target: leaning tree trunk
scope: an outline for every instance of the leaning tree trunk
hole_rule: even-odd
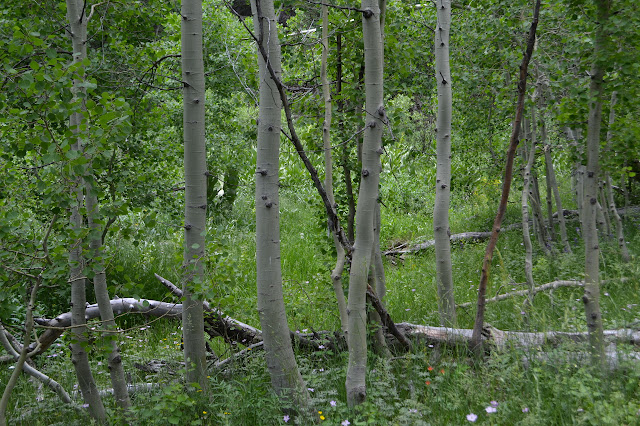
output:
[[[184,355],[186,366],[186,379],[188,383],[197,383],[200,389],[207,390],[207,372],[204,333],[204,322],[202,301],[194,294],[194,290],[203,285],[206,223],[207,185],[206,146],[205,137],[205,90],[202,33],[202,0],[183,0],[181,12],[182,20],[181,38],[183,93],[183,118],[185,193],[185,221],[183,274],[183,289],[184,305],[182,321],[183,325]]]
[[[436,269],[436,278],[441,326],[454,327],[456,323],[456,317],[451,255],[449,219],[451,170],[451,136],[452,94],[449,57],[449,36],[451,20],[451,0],[438,0],[436,4],[437,14],[437,23],[435,31],[435,52],[437,89],[438,95],[438,107],[436,135],[437,156],[436,185],[433,221],[435,245]]]
[[[482,333],[484,326],[485,296],[493,254],[498,238],[503,217],[505,213],[512,179],[513,160],[515,156],[523,113],[526,91],[527,71],[529,62],[534,50],[541,0],[536,0],[533,17],[527,40],[527,46],[520,67],[518,86],[518,98],[515,117],[512,125],[512,129],[507,156],[502,192],[497,214],[493,225],[492,234],[484,256],[478,293],[477,309],[472,336],[470,342],[471,349],[478,354],[482,353]]]
[[[73,244],[69,254],[71,293],[72,321],[72,333],[74,342],[71,344],[72,360],[78,380],[80,390],[92,416],[100,422],[104,422],[106,418],[105,410],[91,371],[87,353],[85,349],[87,345],[87,330],[85,316],[85,309],[86,301],[84,267],[85,263],[82,251],[82,241],[78,238]],[[88,15],[84,3],[78,0],[66,0],[67,14],[73,48],[73,60],[76,65],[81,63],[87,58],[87,31]],[[71,177],[74,186],[72,193],[74,200],[71,209],[70,226],[74,234],[81,234],[83,226],[83,218],[80,210],[84,201],[83,190],[83,178],[73,173]],[[70,118],[70,128],[73,133],[74,142],[71,149],[81,153],[83,143],[82,126],[84,119],[82,112],[74,112]],[[86,90],[84,86],[84,74],[77,72],[73,82],[73,89],[75,100],[86,98]]]
[[[283,296],[281,272],[278,181],[279,177],[279,152],[282,103],[275,83],[267,67],[271,68],[279,79],[281,72],[281,58],[273,0],[252,0],[251,5],[253,14],[254,28],[258,43],[258,58],[260,89],[260,99],[258,128],[255,208],[256,212],[256,249],[258,308],[263,334],[266,361],[273,388],[279,396],[293,403],[295,408],[306,407],[308,403],[308,392],[297,366],[290,339]]]
[[[101,326],[105,331],[104,335],[109,341],[108,368],[116,402],[122,409],[128,409],[131,405],[128,392],[123,365],[119,348],[115,339],[111,338],[116,328],[113,310],[110,303],[111,299],[108,290],[102,250],[102,240],[98,216],[98,200],[94,189],[87,181],[86,188],[87,192],[86,203],[87,217],[90,230],[89,243],[91,264],[94,275],[93,280],[95,297],[100,309]]]
[[[585,285],[583,299],[591,349],[594,366],[604,367],[606,362],[604,343],[603,326],[599,302],[600,294],[599,271],[599,249],[598,234],[596,226],[598,186],[599,178],[599,158],[601,119],[602,111],[604,65],[600,57],[606,48],[607,38],[605,31],[610,10],[610,2],[606,0],[594,0],[597,10],[596,25],[594,43],[594,57],[591,72],[587,142],[586,146],[587,162],[584,184],[583,219],[583,231],[585,247]]]
[[[356,214],[356,237],[352,261],[348,301],[348,333],[349,359],[346,382],[347,403],[351,407],[363,403],[366,397],[366,385],[365,381],[367,356],[366,325],[366,299],[367,283],[374,237],[375,205],[377,201],[380,169],[381,141],[386,115],[383,104],[383,48],[380,25],[380,11],[377,0],[362,0],[362,15],[365,61],[366,121],[362,154],[362,164],[361,181]]]
[[[323,26],[322,31],[321,78],[324,103],[325,107],[322,133],[325,163],[325,176],[324,185],[327,196],[331,204],[335,206],[335,200],[333,190],[333,165],[331,139],[332,106],[330,85],[327,73],[328,54],[329,46],[328,29],[329,25],[328,14],[328,6],[323,4],[322,11]],[[346,258],[345,250],[343,246],[340,242],[336,233],[331,231],[333,236],[334,244],[336,251],[336,264],[331,273],[331,277],[338,306],[341,323],[341,328],[343,332],[347,332],[347,309],[346,302],[342,285],[342,276],[344,269]]]

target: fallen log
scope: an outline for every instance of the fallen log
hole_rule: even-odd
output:
[[[182,305],[173,303],[161,302],[152,300],[129,298],[119,298],[110,301],[115,316],[122,315],[128,313],[136,313],[159,318],[165,317],[173,319],[177,318],[181,318],[182,310]],[[47,330],[39,337],[40,347],[32,356],[36,356],[41,354],[58,338],[71,326],[71,312],[67,312],[59,315],[52,319],[40,318],[33,319],[37,326]],[[97,304],[86,306],[85,319],[87,321],[100,317],[99,309]],[[35,342],[30,345],[29,350],[32,351],[36,348],[37,343]]]
[[[492,327],[486,327],[483,335],[486,342],[498,348],[503,348],[510,344],[523,349],[529,349],[547,345],[557,346],[562,343],[571,342],[579,343],[588,341],[588,332],[562,332],[558,331],[536,332],[503,331]],[[396,326],[407,336],[414,339],[424,340],[428,343],[435,344],[460,345],[469,345],[473,329],[456,329],[444,327],[436,327],[406,323],[401,323]],[[621,329],[617,330],[604,330],[605,342],[611,344],[629,344],[640,347],[640,331],[629,329]]]

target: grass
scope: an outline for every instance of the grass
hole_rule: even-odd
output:
[[[477,362],[461,350],[419,345],[410,353],[399,353],[391,361],[369,354],[367,402],[354,411],[347,408],[344,386],[348,354],[326,351],[297,354],[298,364],[310,390],[313,408],[322,414],[325,423],[413,425],[428,424],[466,424],[468,415],[477,415],[477,424],[635,424],[640,422],[640,369],[637,364],[624,364],[616,372],[603,375],[582,362],[571,361],[567,354],[586,349],[575,346],[556,348],[546,362],[514,349],[494,353],[483,363]],[[272,391],[260,350],[223,372],[211,371],[209,395],[185,393],[177,366],[172,373],[148,374],[133,367],[155,358],[177,363],[182,360],[179,323],[161,320],[147,327],[141,317],[122,321],[119,326],[132,328],[118,338],[131,383],[160,383],[161,388],[134,394],[131,424],[209,424],[213,425],[284,424],[284,415]],[[328,272],[335,262],[331,242],[322,223],[322,212],[312,193],[284,191],[281,201],[283,283],[290,327],[295,330],[339,330],[339,320]],[[234,318],[259,327],[255,303],[255,242],[251,221],[252,195],[241,194],[235,211],[224,221],[212,221],[209,228],[207,298]],[[120,240],[109,270],[113,293],[124,296],[167,298],[166,292],[152,276],[155,271],[179,283],[181,251],[181,233],[152,234],[141,226],[137,245],[131,240]],[[433,250],[385,262],[388,291],[386,303],[395,322],[438,325]],[[537,296],[527,320],[522,316],[524,297],[487,305],[486,322],[503,330],[586,330],[580,289],[565,288]],[[639,321],[640,265],[620,263],[614,242],[602,241],[602,278],[606,279],[601,304],[606,328],[618,328]],[[90,424],[87,412],[63,406],[47,388],[39,392],[33,382],[23,376],[12,394],[8,414],[13,425]],[[524,252],[520,230],[501,234],[493,264],[488,296],[522,288],[524,280]],[[409,214],[392,206],[383,209],[383,247],[387,247],[399,241],[422,241],[432,237],[430,207],[415,209]],[[452,249],[457,303],[475,301],[485,243],[463,243]],[[556,279],[580,278],[583,259],[582,243],[571,226],[574,254],[557,253],[548,257],[537,251],[534,258],[534,279],[538,285]],[[72,392],[76,381],[64,339],[35,361],[38,367]],[[480,205],[461,202],[452,212],[451,232],[489,230],[494,216],[488,202]],[[105,354],[94,347],[90,356],[99,388],[110,388]],[[640,252],[640,223],[636,217],[625,220],[629,249],[637,257]],[[475,308],[458,311],[459,326],[469,329],[473,324]],[[240,349],[211,341],[219,356],[225,357]],[[122,423],[111,397],[106,398],[112,424]],[[6,363],[0,371],[0,382],[5,384],[12,370]],[[518,222],[517,207],[510,206],[506,222]],[[290,417],[288,424],[306,424],[303,419]],[[494,400],[497,405],[495,414],[486,412]]]

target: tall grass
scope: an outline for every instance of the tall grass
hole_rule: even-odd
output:
[[[389,361],[370,354],[367,403],[355,410],[348,410],[344,390],[346,354],[323,350],[312,353],[297,353],[298,361],[316,409],[328,424],[461,424],[468,423],[467,415],[476,414],[478,424],[632,424],[640,422],[640,367],[632,362],[605,376],[591,370],[586,362],[573,360],[567,355],[586,350],[581,346],[544,349],[552,354],[544,360],[515,349],[492,353],[485,363],[469,358],[463,349],[448,349],[424,344]],[[262,354],[258,350],[223,371],[211,370],[211,394],[185,394],[180,380],[180,323],[161,320],[148,325],[142,317],[122,321],[119,326],[130,329],[117,336],[130,383],[159,383],[159,388],[134,394],[131,424],[198,424],[267,425],[284,424],[285,417],[271,389]],[[331,243],[322,220],[322,209],[312,192],[284,191],[281,198],[281,223],[283,282],[289,323],[292,330],[339,330],[339,320],[329,275],[335,261]],[[240,194],[235,210],[223,220],[212,220],[209,227],[207,287],[202,291],[209,301],[240,321],[259,327],[255,301],[255,242],[251,219],[253,212],[252,194]],[[110,286],[119,295],[171,299],[152,275],[156,272],[179,284],[182,252],[181,232],[147,233],[142,228],[138,244],[122,239],[109,266]],[[388,293],[385,302],[395,322],[438,325],[438,320],[433,250],[385,260]],[[487,305],[486,321],[503,330],[586,330],[580,289],[565,288],[536,296],[530,315],[523,316],[523,296]],[[639,322],[640,265],[620,263],[614,241],[602,240],[603,293],[601,303],[606,328],[620,327]],[[12,424],[36,425],[55,424],[90,424],[87,412],[63,406],[49,389],[43,389],[23,376],[13,393],[8,414]],[[488,287],[488,296],[524,288],[524,253],[520,229],[501,234]],[[383,247],[401,242],[419,242],[432,237],[429,203],[409,213],[391,203],[383,209]],[[458,244],[452,249],[456,303],[475,302],[485,242]],[[574,254],[555,252],[552,257],[536,251],[533,276],[538,285],[557,279],[580,279],[583,268],[582,242],[571,225]],[[35,362],[37,367],[73,392],[75,383],[66,340],[62,339]],[[480,205],[460,203],[451,213],[452,233],[490,229],[494,213],[485,202]],[[95,343],[90,357],[100,389],[110,387],[105,355]],[[625,221],[629,250],[637,257],[640,252],[639,219],[631,217]],[[146,373],[133,366],[153,359],[165,360],[169,366],[158,374]],[[458,310],[459,327],[472,327],[475,308]],[[209,342],[221,358],[240,350],[214,340]],[[113,423],[124,422],[111,397],[106,398]],[[0,382],[6,383],[12,370],[6,363],[0,370]],[[512,223],[520,220],[516,207],[510,207],[506,220]],[[304,420],[291,417],[289,424],[305,424]],[[495,413],[486,412],[495,405]]]

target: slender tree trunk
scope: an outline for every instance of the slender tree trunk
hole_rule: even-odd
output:
[[[599,271],[599,245],[596,225],[599,170],[600,133],[602,117],[602,101],[604,90],[603,84],[604,68],[600,57],[607,44],[605,29],[610,11],[610,0],[594,0],[597,10],[596,25],[594,41],[594,57],[591,72],[587,142],[586,146],[587,160],[586,174],[584,182],[583,221],[583,231],[585,246],[585,283],[583,300],[585,307],[585,311],[590,343],[594,366],[604,367],[606,362],[604,345],[603,326],[599,302],[600,294]]]
[[[522,228],[523,234],[523,239],[525,250],[525,275],[527,284],[529,289],[529,293],[527,299],[527,306],[531,307],[533,300],[535,284],[532,273],[533,269],[533,255],[532,246],[529,229],[529,214],[528,203],[531,180],[531,171],[533,163],[535,160],[535,153],[536,147],[534,143],[531,144],[531,149],[527,157],[526,165],[523,174],[523,186],[521,200]]]
[[[549,254],[549,248],[547,242],[547,233],[541,206],[541,200],[536,170],[535,169],[535,159],[530,174],[530,189],[529,194],[534,220],[534,229],[538,242],[540,246],[546,254]],[[531,110],[531,142],[534,147],[537,145],[537,120],[535,106]]]
[[[85,316],[86,295],[85,290],[84,259],[81,239],[77,239],[74,243],[69,254],[71,292],[72,332],[74,341],[71,345],[72,359],[81,392],[85,403],[89,405],[89,411],[94,418],[100,422],[105,422],[106,418],[105,410],[91,371],[85,346],[87,346],[87,332]],[[88,19],[86,5],[78,0],[67,0],[67,15],[73,48],[73,63],[81,63],[87,56],[87,27]],[[73,232],[77,235],[82,234],[83,218],[80,212],[84,200],[83,189],[83,180],[81,176],[73,175],[72,179],[75,186],[71,192],[75,199],[71,209],[70,225]],[[84,119],[83,113],[77,112],[70,117],[70,128],[74,135],[75,141],[71,149],[82,152],[83,138],[81,127]],[[76,99],[84,96],[86,92],[82,84],[84,80],[83,74],[77,73],[74,79],[74,95]]]
[[[451,255],[449,217],[451,170],[451,134],[452,94],[449,57],[449,36],[451,21],[451,0],[440,0],[436,2],[437,22],[435,33],[435,54],[436,66],[435,73],[437,82],[438,100],[438,107],[436,137],[437,156],[436,187],[433,219],[436,265],[436,278],[441,326],[456,327],[456,316]]]
[[[616,237],[620,248],[621,256],[624,262],[630,262],[630,257],[629,252],[625,241],[622,221],[617,211],[614,199],[611,178],[609,173],[605,171],[604,175],[607,201],[604,205],[608,205],[612,217],[615,222],[616,233]],[[613,136],[613,126],[615,122],[615,106],[617,102],[617,92],[613,91],[611,96],[610,109],[607,136],[607,151],[610,151],[610,147]]]
[[[366,297],[367,283],[374,237],[375,204],[377,203],[380,168],[381,141],[386,115],[383,104],[383,48],[380,25],[380,11],[377,0],[362,0],[362,14],[365,61],[366,122],[362,155],[362,174],[356,216],[356,238],[351,266],[348,305],[348,333],[349,359],[346,382],[347,404],[352,407],[365,401],[366,395],[366,385],[365,381],[367,354],[366,331]]]
[[[260,89],[260,104],[259,113],[256,181],[256,247],[258,311],[262,328],[267,366],[275,392],[282,398],[294,404],[294,408],[303,409],[308,406],[308,392],[298,369],[290,340],[283,296],[281,271],[278,186],[279,172],[279,153],[282,103],[275,83],[268,69],[269,65],[279,79],[281,72],[281,59],[273,0],[251,0],[255,35],[258,40],[258,58]],[[268,59],[268,65],[263,56],[263,51]]]
[[[485,252],[478,292],[477,310],[472,337],[469,346],[478,354],[482,353],[482,331],[484,327],[484,317],[486,290],[493,254],[498,238],[503,217],[506,211],[507,202],[511,184],[513,163],[519,139],[520,124],[522,119],[526,92],[527,71],[529,62],[533,52],[535,41],[541,0],[536,0],[533,17],[527,40],[527,47],[521,64],[518,85],[518,98],[515,117],[513,122],[504,175],[502,193],[490,240]]]
[[[183,94],[184,167],[185,179],[185,221],[183,274],[183,288],[184,306],[182,319],[184,346],[184,355],[186,366],[186,379],[188,383],[197,383],[201,390],[207,391],[208,387],[204,333],[204,322],[202,302],[194,292],[204,284],[204,266],[206,223],[207,175],[205,131],[205,89],[202,32],[202,0],[183,0],[181,11],[182,20],[181,35]]]
[[[549,186],[552,188],[555,200],[556,207],[558,214],[558,218],[560,230],[560,236],[565,252],[571,253],[572,251],[568,241],[565,218],[564,217],[562,203],[555,174],[551,153],[551,146],[546,142],[548,141],[545,122],[543,120],[541,129],[542,133],[543,143],[545,143],[544,152],[545,157],[546,173],[549,178]]]
[[[91,185],[87,183],[86,188],[87,193],[86,202],[87,217],[90,230],[89,239],[91,266],[94,273],[93,281],[96,300],[99,307],[102,324],[102,328],[106,331],[103,335],[109,340],[110,352],[108,356],[108,367],[115,398],[117,405],[126,410],[131,406],[120,351],[115,339],[109,339],[112,335],[116,328],[113,310],[110,303],[111,298],[108,292],[102,249],[102,241],[100,227],[97,221],[98,200]]]
[[[330,85],[327,73],[327,68],[329,44],[328,29],[329,25],[328,12],[328,6],[323,4],[322,9],[323,28],[322,26],[322,39],[321,76],[323,96],[325,109],[324,113],[323,134],[322,132],[325,164],[325,177],[324,184],[327,195],[331,204],[336,207],[333,190],[333,166],[331,141],[332,106]],[[334,244],[336,251],[336,265],[331,273],[331,277],[338,306],[341,323],[341,328],[343,332],[347,332],[347,311],[346,302],[342,285],[342,275],[345,263],[345,251],[335,232],[331,231],[333,236]]]

